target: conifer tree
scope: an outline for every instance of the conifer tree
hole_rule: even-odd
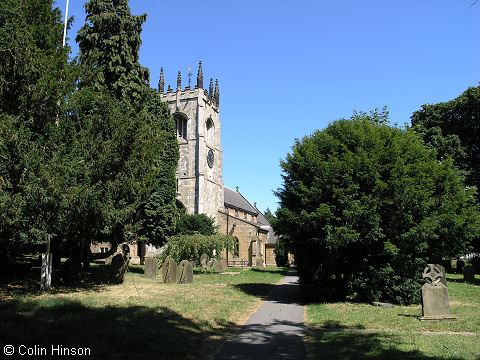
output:
[[[114,92],[118,99],[126,97],[134,101],[141,100],[148,86],[149,78],[149,71],[138,62],[141,43],[141,36],[142,25],[146,20],[146,14],[140,15],[132,15],[127,0],[91,0],[86,2],[84,6],[86,13],[86,24],[79,30],[76,40],[79,45],[79,61],[85,68],[86,73],[81,82],[81,86],[92,86],[97,89],[106,88]]]
[[[55,177],[47,165],[56,146],[51,140],[52,130],[66,95],[72,90],[71,66],[67,63],[69,48],[62,48],[63,25],[61,13],[58,8],[53,8],[53,0],[5,0],[0,3],[0,208],[0,257],[9,259],[25,250],[33,244],[42,243],[46,234],[56,234],[56,219],[58,200],[54,186]]]

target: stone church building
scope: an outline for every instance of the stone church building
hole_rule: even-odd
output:
[[[275,265],[275,255],[273,250],[276,242],[276,237],[268,221],[259,210],[240,194],[238,187],[234,191],[223,184],[223,160],[221,142],[221,121],[219,115],[219,105],[220,95],[218,81],[210,80],[208,90],[204,88],[202,65],[200,60],[195,88],[189,85],[182,88],[181,74],[179,70],[175,91],[169,85],[166,91],[162,67],[158,87],[162,101],[168,104],[176,124],[176,131],[180,154],[176,175],[177,187],[177,204],[191,214],[205,214],[214,219],[220,233],[233,235],[238,241],[237,249],[233,252],[223,254],[229,265],[242,266],[262,266]],[[140,243],[127,245],[133,262],[140,262],[147,252],[158,252],[154,247]],[[106,245],[98,244],[93,251],[107,251]]]
[[[182,89],[181,73],[178,72],[176,91],[169,86],[166,92],[162,67],[158,89],[164,102],[168,104],[176,124],[177,136],[180,152],[180,157],[176,175],[177,181],[177,198],[179,205],[185,207],[187,212],[191,214],[203,213],[215,219],[219,232],[232,235],[238,240],[238,249],[234,253],[224,254],[230,265],[241,265],[256,266],[275,265],[274,248],[276,238],[270,225],[267,220],[260,211],[243,197],[237,189],[233,190],[225,186],[223,182],[223,160],[221,142],[221,121],[219,115],[219,104],[220,94],[218,82],[210,79],[208,90],[204,88],[202,64],[200,61],[197,76],[196,86],[192,88],[188,86]]]

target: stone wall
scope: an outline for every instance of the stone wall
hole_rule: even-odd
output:
[[[266,266],[276,266],[275,255],[274,248],[275,250],[275,245],[273,244],[268,244],[266,245],[265,254],[265,260]]]
[[[256,262],[257,256],[264,256],[264,251],[266,232],[261,229],[261,224],[256,224],[239,217],[233,217],[227,212],[218,212],[217,218],[219,227],[219,233],[232,235],[238,239],[238,260],[246,260],[250,266],[255,266]],[[229,260],[233,260],[233,253],[228,253]]]

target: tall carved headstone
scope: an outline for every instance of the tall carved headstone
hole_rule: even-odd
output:
[[[419,320],[450,320],[457,318],[450,313],[448,290],[442,281],[442,278],[445,278],[445,274],[441,266],[437,264],[428,264],[422,275],[426,283],[421,287],[422,299],[422,316]]]
[[[184,260],[180,262],[181,263],[177,266],[176,275],[176,282],[180,284],[188,283],[192,283],[193,281],[193,264],[186,260]]]
[[[177,266],[175,262],[171,257],[167,257],[164,262],[162,268],[162,278],[164,283],[176,283],[176,270]]]
[[[155,279],[157,278],[158,263],[157,259],[154,257],[145,257],[145,260],[144,276],[148,278]]]
[[[205,271],[209,270],[210,265],[209,264],[209,256],[206,254],[202,254],[200,258],[200,264],[203,271]]]

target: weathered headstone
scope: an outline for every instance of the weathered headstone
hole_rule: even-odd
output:
[[[177,266],[176,275],[176,282],[180,284],[189,283],[193,283],[193,264],[186,260],[184,260],[180,262],[181,263]]]
[[[441,280],[445,275],[443,269],[436,264],[428,264],[422,275],[426,283],[421,287],[422,299],[422,316],[419,320],[447,320],[456,319],[456,317],[451,315],[449,304],[448,290]]]
[[[219,272],[224,271],[227,267],[227,263],[225,258],[223,258],[215,264],[215,271]]]
[[[156,258],[154,257],[145,257],[144,274],[146,278],[156,279],[157,275],[158,267],[158,262]]]
[[[463,267],[463,271],[464,281],[470,282],[474,282],[475,280],[475,267],[472,265],[468,264]]]
[[[125,278],[125,274],[128,268],[128,264],[129,260],[128,257],[117,251],[113,256],[111,260],[111,264],[109,266],[109,278],[110,282],[118,284],[123,283]]]
[[[167,257],[163,263],[162,268],[162,278],[164,283],[176,283],[176,274],[177,266],[175,262],[171,257]]]
[[[185,283],[193,283],[193,264],[192,262],[188,262],[186,266],[185,279]]]
[[[256,259],[256,267],[260,270],[264,270],[265,268],[263,258],[261,255],[258,255]]]
[[[200,258],[200,264],[203,271],[205,271],[209,270],[209,256],[206,254],[202,254]]]

